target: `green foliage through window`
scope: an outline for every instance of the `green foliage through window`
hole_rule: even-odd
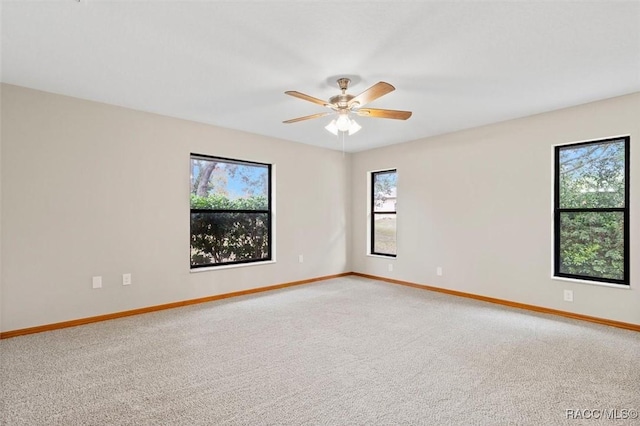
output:
[[[269,192],[270,182],[270,165],[210,157],[192,154],[191,159],[191,196],[190,200],[191,214],[191,268],[197,267],[268,260],[271,258],[271,209]]]
[[[385,171],[375,172],[371,173],[371,227],[370,231],[371,241],[370,253],[375,254],[391,256],[396,256],[397,249],[396,238],[396,220],[397,174],[396,170],[387,170]]]
[[[627,205],[628,155],[629,138],[617,138],[607,140],[556,147],[555,256],[555,275],[560,276],[615,283],[628,284],[628,210]]]

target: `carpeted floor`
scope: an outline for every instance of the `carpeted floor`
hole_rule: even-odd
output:
[[[466,299],[354,277],[347,277],[281,290],[0,341],[0,425],[258,425],[275,424],[372,425],[422,424],[427,425],[463,425],[640,424],[640,420],[625,419],[640,410],[640,335],[635,332],[507,308]],[[577,410],[617,410],[598,415],[611,415],[619,420],[571,419],[596,413]]]

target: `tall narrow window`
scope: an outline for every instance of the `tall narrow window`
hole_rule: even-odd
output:
[[[371,218],[370,241],[371,243],[370,252],[372,254],[396,257],[396,209],[397,187],[397,174],[396,169],[376,172],[371,173]]]
[[[190,252],[191,268],[271,260],[271,226],[272,216],[270,188],[271,184],[271,165],[259,163],[191,154],[191,194],[190,203],[191,211],[190,232],[191,248]]]
[[[629,137],[616,138],[555,147],[555,218],[554,223],[555,243],[554,276],[563,277],[629,285],[629,210],[628,205],[629,185]]]

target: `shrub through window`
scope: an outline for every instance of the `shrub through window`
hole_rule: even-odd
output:
[[[271,189],[271,165],[260,163],[207,156],[198,154],[191,154],[191,186],[190,205],[191,209],[190,230],[190,258],[191,268],[254,262],[272,260],[271,236],[272,222]]]
[[[555,171],[554,234],[555,238],[554,263],[554,276],[563,277],[629,285],[629,210],[628,206],[629,194],[629,136],[560,146],[555,146]]]

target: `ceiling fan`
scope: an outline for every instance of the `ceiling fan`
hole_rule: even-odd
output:
[[[285,94],[311,102],[325,107],[331,109],[331,111],[314,114],[283,121],[283,123],[292,123],[327,116],[333,114],[338,114],[337,118],[333,120],[324,128],[336,135],[340,132],[346,132],[350,135],[358,131],[361,127],[349,116],[352,114],[365,117],[382,118],[405,120],[412,116],[412,112],[408,111],[367,108],[361,108],[366,104],[373,101],[378,98],[395,90],[394,86],[388,83],[382,81],[375,84],[356,96],[346,93],[351,80],[348,78],[340,78],[336,81],[342,93],[332,97],[327,101],[322,100],[296,91],[286,91]]]

